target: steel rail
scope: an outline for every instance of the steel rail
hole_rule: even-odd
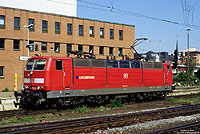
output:
[[[172,133],[173,131],[173,133],[177,132],[181,132],[182,131],[184,133],[200,133],[200,128],[199,130],[200,126],[200,121],[196,121],[198,122],[194,122],[187,124],[177,126],[168,128],[166,129],[159,130],[147,133],[144,134],[155,134],[168,133]],[[188,132],[187,129],[190,129]],[[197,131],[195,130],[198,129]]]
[[[49,133],[53,132],[60,133],[75,133],[91,131],[95,129],[104,129],[108,127],[115,127],[129,125],[141,122],[143,122],[151,120],[155,120],[174,117],[182,115],[188,115],[196,113],[200,113],[200,105],[192,105],[190,106],[179,107],[173,108],[164,109],[153,111],[143,112],[137,113],[133,113],[121,115],[108,116],[100,117],[89,118],[81,119],[71,120],[56,122],[44,123],[36,124],[21,126],[8,127],[0,128],[0,133]]]

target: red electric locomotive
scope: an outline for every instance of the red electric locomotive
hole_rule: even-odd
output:
[[[132,100],[139,99],[147,98],[151,98],[156,96],[162,98],[166,96],[166,94],[172,91],[172,71],[170,63],[152,62],[145,62],[122,60],[111,60],[78,58],[60,57],[54,57],[36,56],[38,57],[33,57],[28,60],[24,73],[24,85],[21,93],[16,93],[16,98],[20,96],[20,102],[15,104],[23,108],[27,108],[33,105],[37,106],[44,105],[49,105],[53,104],[60,105],[65,105],[82,103],[85,101],[101,103],[108,99],[113,98],[117,96],[125,96]]]

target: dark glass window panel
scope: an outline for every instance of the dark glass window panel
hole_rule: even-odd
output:
[[[20,17],[14,17],[14,29],[16,30],[20,30]]]
[[[67,52],[71,52],[72,50],[72,44],[67,44]]]
[[[122,56],[123,55],[122,50],[122,48],[119,48],[118,53],[119,56]]]
[[[109,47],[109,55],[112,56],[113,56],[113,47]]]
[[[105,47],[101,46],[99,48],[99,53],[100,55],[104,55],[104,48]]]
[[[47,42],[42,42],[41,47],[41,51],[43,52],[47,52]]]
[[[104,28],[100,28],[100,38],[104,38]]]
[[[16,50],[20,50],[20,40],[14,40],[13,43],[13,49]]]
[[[29,41],[29,45],[30,43],[29,47],[29,51],[32,51],[33,53],[34,49],[34,41]],[[31,46],[31,44],[32,44],[32,45]]]
[[[67,33],[68,35],[72,35],[72,24],[67,24]]]
[[[48,22],[44,20],[42,20],[42,31],[43,33],[47,33],[48,31]]]
[[[94,46],[89,46],[89,53],[93,54],[94,52]]]
[[[119,30],[119,40],[123,40],[123,30]]]
[[[83,51],[83,45],[78,45],[78,51],[84,52]]]
[[[60,23],[59,22],[55,22],[55,32],[56,34],[60,34]]]
[[[140,62],[131,62],[131,68],[140,68]]]
[[[129,68],[129,61],[120,61],[120,68]]]
[[[29,27],[29,31],[34,31],[34,23],[34,19],[29,19],[29,25],[32,24],[33,24],[33,26]]]
[[[0,49],[5,49],[5,39],[0,39]]]
[[[59,43],[55,43],[54,47],[54,51],[55,53],[59,53],[60,51],[60,44]]]
[[[5,28],[5,16],[1,15],[0,16],[0,28],[3,29]]]
[[[3,77],[4,75],[4,67],[2,66],[0,66],[0,77]]]
[[[79,25],[79,36],[83,36],[83,25]]]
[[[107,60],[107,67],[110,68],[118,68],[118,61],[112,60]]]
[[[114,30],[112,29],[110,29],[110,39],[114,39]]]
[[[34,66],[33,70],[44,70],[45,68],[45,66],[47,61],[45,60],[36,60],[34,64]]]
[[[90,26],[90,32],[89,30],[90,34],[90,37],[94,37],[94,27],[92,26]]]
[[[56,60],[56,70],[63,70],[63,64],[62,60]]]

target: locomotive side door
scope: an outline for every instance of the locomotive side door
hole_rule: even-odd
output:
[[[64,60],[63,61],[63,88],[66,89],[70,89],[72,86],[72,74],[73,76],[72,71],[72,60],[70,59],[66,59]]]
[[[164,77],[163,75],[164,79],[164,85],[168,85],[169,81],[170,69],[170,65],[164,64],[163,68],[164,66],[164,75],[163,73]]]

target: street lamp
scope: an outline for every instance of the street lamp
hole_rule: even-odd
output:
[[[24,25],[24,27],[28,29],[28,44],[26,45],[28,48],[28,58],[29,56],[29,45],[30,47],[29,40],[29,30],[32,26],[33,28],[33,24],[29,24],[31,25],[26,26],[28,25]]]
[[[189,67],[190,63],[189,65],[190,61],[189,50],[189,31],[193,30],[191,28],[187,28],[185,29],[187,32],[187,46],[188,50],[187,61],[187,72],[189,72]]]

